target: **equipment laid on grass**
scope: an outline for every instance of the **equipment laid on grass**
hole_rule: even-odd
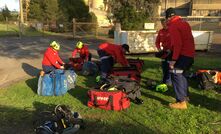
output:
[[[83,59],[79,57],[80,58],[69,58],[69,64],[71,64],[75,71],[81,71],[84,63],[84,60]]]
[[[77,74],[73,71],[75,70],[65,70],[64,73],[65,77],[66,75],[67,81],[67,89],[69,90],[75,88],[77,80]]]
[[[114,67],[110,73],[110,75],[117,76],[125,76],[131,79],[132,80],[134,80],[140,82],[141,78],[140,72],[135,68],[133,67]]]
[[[36,134],[73,134],[77,132],[80,128],[84,128],[84,124],[83,120],[81,116],[78,112],[72,112],[68,106],[64,105],[57,105],[54,111],[47,112],[47,116],[42,113],[40,114],[43,114],[38,117],[42,119],[39,119],[34,122],[34,126]]]
[[[44,74],[43,76],[39,76],[38,84],[38,88],[37,91],[38,95],[47,96],[57,96],[65,94],[66,92],[72,88],[74,88],[76,84],[76,79],[77,75],[75,74],[73,70],[62,70],[58,69],[54,71],[53,71],[48,74]]]
[[[144,64],[144,61],[139,59],[140,58],[136,59],[127,59],[129,63],[129,64],[131,67],[135,67],[140,73],[142,72],[142,68]]]
[[[216,70],[198,70],[197,72],[197,76],[199,84],[199,87],[202,89],[214,89],[217,85],[221,85],[221,72],[220,72]]]
[[[92,89],[88,91],[89,100],[87,104],[89,108],[90,107],[93,107],[107,110],[111,110],[118,111],[129,108],[130,104],[130,100],[127,97],[126,93],[125,93],[122,91],[105,91]]]
[[[86,76],[90,75],[94,75],[98,72],[98,68],[97,64],[91,61],[86,61],[88,62],[84,62],[82,69],[82,75]]]
[[[100,81],[96,81],[98,84],[97,89],[101,89],[99,88],[103,85],[105,85],[106,88],[109,92],[110,88],[112,90],[120,90],[126,93],[128,98],[132,101],[137,104],[142,104],[143,102],[144,101],[140,99],[141,96],[140,85],[138,81],[130,80],[132,79],[125,77],[127,76],[110,76],[104,81],[103,82],[100,78]]]

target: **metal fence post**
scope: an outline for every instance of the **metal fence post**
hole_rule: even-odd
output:
[[[121,35],[120,37],[121,33],[121,24],[120,23],[116,23],[115,25],[114,38],[114,43],[119,44],[121,44]]]

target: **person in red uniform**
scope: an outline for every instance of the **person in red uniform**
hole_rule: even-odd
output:
[[[99,45],[97,52],[99,56],[101,63],[100,70],[101,68],[101,77],[102,79],[106,79],[107,75],[111,70],[115,62],[119,63],[123,66],[129,66],[129,64],[125,56],[125,53],[128,52],[129,52],[129,46],[127,44],[119,45],[108,43],[103,43]]]
[[[63,62],[59,56],[58,51],[60,50],[60,46],[56,41],[52,41],[54,42],[51,42],[50,47],[48,47],[44,54],[44,56],[42,62],[42,67],[44,72],[46,73],[50,73],[50,72],[55,70],[56,69],[64,69],[64,65],[65,63]]]
[[[169,62],[171,59],[171,54],[172,54],[171,50],[172,50],[170,41],[170,37],[167,27],[166,23],[166,19],[161,19],[161,24],[163,28],[159,30],[156,40],[155,44],[158,51],[158,53],[157,53],[156,54],[157,57],[161,58],[162,60],[162,66],[163,78],[162,83],[169,85],[171,85],[171,79],[169,71]],[[158,54],[159,54],[159,56],[157,56],[157,55]]]
[[[168,105],[172,108],[179,109],[187,109],[188,93],[188,84],[187,79],[185,76],[185,72],[188,71],[194,62],[195,48],[194,40],[191,29],[190,25],[179,16],[177,16],[174,9],[169,7],[166,11],[166,19],[168,19],[167,24],[170,36],[172,49],[173,53],[172,56],[172,60],[169,64],[171,74],[171,78],[173,86],[176,96],[176,102]]]
[[[89,53],[89,51],[88,46],[83,43],[84,42],[79,41],[78,43],[77,41],[76,47],[73,51],[72,54],[72,58],[76,58],[78,52],[80,56],[81,59],[82,57],[82,60],[87,61],[91,61],[91,57],[92,57],[91,53]]]

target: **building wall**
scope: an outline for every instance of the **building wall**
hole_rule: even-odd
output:
[[[194,0],[192,6],[192,14],[190,15],[197,16],[221,16],[221,0]]]
[[[90,12],[96,13],[95,14],[96,16],[98,21],[98,25],[101,26],[106,26],[110,25],[109,21],[106,16],[107,16],[107,14],[104,3],[104,0],[85,0],[85,3],[89,6]]]
[[[90,8],[100,10],[104,10],[104,4],[103,0],[85,0],[85,2]]]
[[[166,11],[164,10],[170,7],[176,8],[175,9],[177,13],[178,14],[182,16],[188,16],[190,13],[190,0],[161,0],[161,4],[162,12],[161,14],[164,14],[162,13]]]
[[[162,15],[165,10],[165,9],[171,7],[175,8],[175,9],[177,13],[178,14],[182,16],[191,16],[189,15],[196,16],[221,16],[221,0],[161,0],[161,13]]]

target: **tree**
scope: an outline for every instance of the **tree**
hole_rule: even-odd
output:
[[[5,22],[6,20],[6,18],[10,18],[11,14],[10,11],[6,5],[5,6],[2,10],[2,17],[3,15]]]
[[[113,15],[114,16],[110,19],[114,19],[116,21],[121,23],[122,29],[127,30],[139,30],[143,29],[143,26],[146,21],[152,21],[152,18],[156,17],[157,11],[158,6],[160,2],[159,0],[109,0],[107,4],[108,4],[109,8],[108,8],[110,13],[108,13]],[[109,16],[108,16],[109,18],[111,17]]]
[[[42,0],[31,0],[30,3],[29,9],[30,9],[28,16],[30,19],[39,20],[37,21],[41,21],[45,18],[41,17],[43,16],[43,11],[41,7],[42,7],[41,4],[42,6],[41,2],[42,4]]]
[[[34,19],[40,21],[44,21],[49,22],[56,21],[57,19],[57,17],[59,13],[59,9],[57,0],[31,0],[30,3],[30,7],[29,5],[30,10],[29,14],[29,18]]]
[[[55,21],[56,21],[58,15],[58,11],[59,9],[57,0],[44,0],[43,4],[42,2],[42,7],[44,14],[43,13],[44,20]]]
[[[84,0],[59,0],[59,6],[60,8],[67,17],[69,21],[72,21],[73,18],[76,18],[81,21],[88,21],[88,18],[90,18],[89,9],[89,7],[85,4]]]

